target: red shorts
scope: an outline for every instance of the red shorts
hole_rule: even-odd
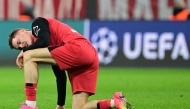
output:
[[[97,53],[95,49],[88,40],[82,39],[76,39],[78,40],[74,40],[68,43],[66,43],[62,46],[56,47],[52,50],[50,50],[50,52],[52,56],[58,64],[59,68],[62,70],[67,70],[69,78],[72,88],[72,92],[73,94],[77,92],[88,92],[90,95],[95,94],[96,89],[96,85],[98,72],[99,66],[99,62]]]

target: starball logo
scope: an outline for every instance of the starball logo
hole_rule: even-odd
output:
[[[100,28],[95,32],[94,33],[91,38],[91,41],[93,45],[96,49],[98,53],[100,63],[106,65],[112,62],[114,58],[117,54],[118,50],[118,44],[117,46],[118,37],[114,31],[107,29],[109,28],[103,27],[101,28]]]

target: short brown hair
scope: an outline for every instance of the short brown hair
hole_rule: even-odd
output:
[[[12,43],[13,38],[14,38],[17,33],[21,28],[18,28],[14,30],[9,34],[8,43],[9,41],[9,45],[11,49],[15,49]]]
[[[9,45],[11,49],[15,49],[13,45],[12,44],[12,40],[15,36],[19,30],[23,29],[27,31],[31,31],[30,30],[22,28],[18,28],[14,30],[9,34],[9,38],[8,39]]]

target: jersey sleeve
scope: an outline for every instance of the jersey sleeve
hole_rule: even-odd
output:
[[[33,44],[29,46],[24,48],[23,51],[24,52],[28,50],[30,50],[38,48],[43,48],[49,46],[50,42],[50,33],[49,24],[47,20],[43,18],[39,17],[40,18],[35,19],[33,23],[32,24],[32,33],[37,39]]]

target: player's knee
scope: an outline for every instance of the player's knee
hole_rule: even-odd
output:
[[[32,56],[33,52],[32,53],[29,49],[29,51],[24,52],[23,59],[24,59],[24,63],[28,62],[26,61],[31,61],[32,60]]]
[[[73,109],[80,109],[78,108],[83,109],[84,105],[86,104],[88,100],[89,94],[84,92],[75,92],[77,93],[73,94],[73,101],[72,105]]]

